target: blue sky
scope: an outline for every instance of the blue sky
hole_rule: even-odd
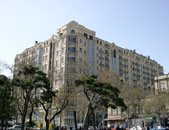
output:
[[[150,57],[155,60],[159,63],[164,67],[164,72],[169,74],[169,52],[168,54],[169,46],[169,0],[0,0],[0,59],[12,65],[16,54],[21,53],[25,49],[34,45],[35,40],[39,41],[43,41],[48,39],[53,33],[54,35],[57,29],[71,21],[74,20],[88,28],[96,32],[96,36],[110,42],[115,42],[119,46],[133,50],[136,49],[136,52]]]

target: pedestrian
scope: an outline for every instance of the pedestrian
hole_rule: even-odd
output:
[[[112,130],[116,130],[113,124],[112,129]]]
[[[146,129],[144,130],[150,130],[149,126],[148,125],[147,123],[145,126]]]
[[[121,130],[119,126],[120,125],[117,125],[116,130]]]

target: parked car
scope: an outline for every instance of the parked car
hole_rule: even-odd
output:
[[[21,126],[19,125],[15,125],[13,126],[8,128],[8,130],[21,130]]]
[[[40,130],[40,128],[36,126],[35,127],[34,125],[33,130]]]
[[[166,130],[166,128],[161,128],[157,127],[159,128],[153,128],[150,130]]]

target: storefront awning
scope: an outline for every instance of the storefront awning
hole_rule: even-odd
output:
[[[118,122],[125,121],[125,118],[123,118],[119,116],[113,116],[111,117],[106,118],[108,119],[104,119],[105,121],[114,122]]]

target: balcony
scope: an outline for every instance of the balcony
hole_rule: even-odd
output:
[[[122,60],[123,59],[122,56],[119,55],[119,60]]]
[[[135,62],[136,66],[140,66],[140,65],[137,61],[136,64]]]
[[[106,62],[109,62],[109,59],[105,59]]]
[[[68,51],[68,55],[71,54],[69,55],[73,54],[73,55],[77,54],[77,51]]]
[[[68,46],[72,46],[70,45],[76,46],[78,42],[76,41],[74,42],[68,41]]]
[[[68,47],[68,53],[77,53],[76,48],[77,47]]]
[[[105,63],[105,67],[108,68],[110,67],[109,64]]]
[[[136,73],[136,76],[139,77],[140,77],[140,74]]]
[[[123,69],[121,68],[119,68],[119,72],[123,72]]]
[[[123,63],[119,61],[119,66],[123,66]]]
[[[104,60],[104,58],[100,56],[99,58],[100,60]]]
[[[124,58],[124,61],[127,62],[128,62],[128,58]]]
[[[105,55],[109,56],[109,54],[108,50],[105,50]]]
[[[124,67],[128,68],[128,64],[124,64]]]
[[[104,66],[104,64],[102,63],[98,64],[101,66]]]
[[[129,71],[128,70],[124,70],[124,73],[128,73]]]
[[[103,50],[99,50],[99,53],[103,53]]]
[[[109,58],[106,56],[105,57],[105,61],[108,62],[109,62]]]

